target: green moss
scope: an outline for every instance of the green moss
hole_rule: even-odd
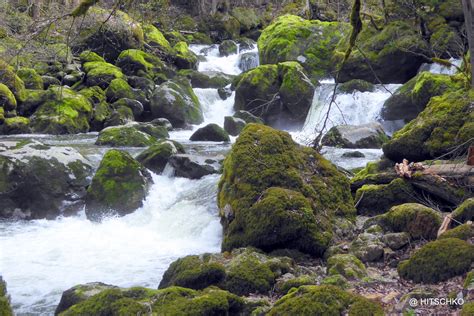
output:
[[[156,138],[146,133],[139,130],[134,126],[127,125],[125,126],[109,127],[101,131],[95,145],[104,145],[108,146],[121,147],[145,147],[153,145],[156,141]]]
[[[130,75],[147,76],[153,79],[159,76],[163,76],[164,65],[162,61],[157,57],[141,50],[135,49],[129,49],[121,52],[117,60],[116,64],[121,67],[125,74]]]
[[[460,223],[464,223],[468,221],[474,221],[474,198],[469,198],[471,199],[467,199],[453,211],[451,215],[454,220],[455,220],[453,224],[453,225],[457,225]]]
[[[110,82],[110,84],[108,87],[105,92],[106,93],[107,101],[112,103],[118,100],[123,98],[134,99],[135,95],[132,89],[126,81],[122,79],[115,79]]]
[[[83,66],[86,73],[86,82],[88,86],[98,86],[104,89],[109,85],[112,80],[117,79],[122,79],[124,76],[121,69],[109,63],[96,61],[91,62],[86,62]]]
[[[43,88],[43,80],[40,75],[38,75],[36,71],[34,69],[28,68],[21,68],[17,73],[17,74],[24,83],[26,88],[29,89],[33,89],[42,90]]]
[[[86,97],[90,102],[94,104],[98,104],[105,101],[106,96],[105,95],[105,91],[100,88],[101,87],[96,86],[92,87],[85,88],[79,91],[79,93]]]
[[[15,97],[18,102],[22,102],[25,98],[25,86],[23,81],[18,77],[13,68],[4,61],[5,60],[0,59],[0,84],[3,84],[9,88]]]
[[[466,276],[463,286],[464,289],[469,289],[467,290],[474,289],[474,270],[471,270]]]
[[[471,223],[466,223],[449,230],[445,232],[440,236],[439,235],[439,239],[450,238],[458,238],[464,240],[468,240],[474,237],[474,227]]]
[[[181,69],[197,69],[198,59],[196,55],[190,50],[186,42],[178,42],[174,47],[175,52],[176,50],[175,60],[175,64]]]
[[[299,288],[300,286],[309,285],[315,285],[316,283],[316,278],[315,276],[307,275],[303,275],[298,277],[292,278],[280,284],[277,284],[277,289],[280,293],[285,294],[287,294],[290,289],[294,288]]]
[[[468,91],[461,90],[447,93],[441,96],[432,98],[428,105],[419,116],[393,135],[393,139],[383,146],[384,154],[389,158],[395,161],[400,161],[405,158],[411,161],[418,161],[432,159],[449,152],[454,147],[464,143],[474,136],[474,129],[467,128],[474,117],[474,113],[470,110],[470,106],[471,102],[474,97],[474,91]],[[463,133],[459,132],[464,129]]]
[[[358,258],[353,255],[349,254],[337,254],[328,258],[328,275],[341,275],[348,279],[359,279],[365,277],[367,274],[365,266]]]
[[[184,153],[184,149],[181,144],[171,141],[164,141],[153,145],[138,155],[136,159],[149,169],[158,174],[160,174],[164,169],[170,157],[175,154],[180,153]]]
[[[474,246],[466,242],[456,238],[447,238],[430,242],[422,247],[411,256],[409,260],[403,261],[398,265],[398,270],[399,274],[402,278],[409,279],[415,282],[432,283],[436,283],[464,273],[468,271],[474,259]]]
[[[89,120],[92,115],[92,105],[86,97],[66,87],[52,86],[48,90],[46,97],[45,95],[46,100],[38,109],[31,118],[31,125],[34,131],[38,133],[63,134],[87,132],[89,129]]]
[[[104,58],[103,58],[94,52],[90,51],[91,50],[85,50],[87,51],[83,51],[79,56],[81,63],[84,64],[88,62],[105,62]]]
[[[159,30],[154,26],[150,24],[146,24],[142,26],[144,33],[144,38],[146,43],[155,48],[158,48],[167,53],[171,53],[172,49],[170,44],[168,41],[161,32],[160,30]]]
[[[16,101],[15,97],[9,88],[5,85],[1,83],[0,84],[0,106],[8,111],[10,111],[16,109],[17,105],[17,101]]]
[[[13,311],[10,304],[10,300],[7,292],[7,288],[6,283],[2,278],[0,275],[0,315],[5,316],[14,316]]]
[[[216,124],[212,123],[200,128],[193,133],[190,138],[191,141],[204,141],[225,142],[230,142],[230,138],[228,133],[221,127]]]
[[[375,87],[372,83],[362,80],[358,79],[355,79],[348,81],[339,85],[337,90],[343,93],[352,93],[356,91],[363,92],[373,92],[375,88]]]
[[[17,117],[7,118],[4,121],[2,128],[2,132],[5,134],[26,134],[30,132],[29,126],[30,122],[29,118],[18,116]]]
[[[241,33],[242,32],[244,32],[249,31],[256,28],[261,24],[260,19],[256,12],[254,8],[248,7],[236,7],[232,9],[231,14],[240,24]]]
[[[97,0],[82,0],[76,8],[71,12],[71,16],[76,17],[82,16],[86,14],[90,7],[91,7],[99,1]]]
[[[339,274],[335,274],[335,275],[328,276],[324,278],[321,282],[321,285],[330,285],[340,287],[338,288],[345,289],[349,287],[349,286],[348,282],[346,278]]]
[[[410,183],[400,178],[397,178],[388,184],[376,185],[364,185],[356,191],[355,201],[358,201],[357,208],[358,214],[367,215],[373,215],[382,214],[388,211],[391,207],[402,203],[417,202],[416,193]]]
[[[437,238],[437,233],[442,221],[440,214],[432,209],[417,203],[408,203],[392,207],[390,211],[381,216],[379,222],[384,228],[396,232],[405,232],[409,233],[412,239],[426,239],[428,240]]]
[[[302,63],[310,76],[318,78],[328,77],[334,69],[334,65],[331,59],[337,44],[348,29],[346,24],[335,22],[323,22],[315,20],[311,21],[292,15],[286,15],[276,19],[271,25],[264,29],[258,41],[260,60],[262,64],[274,64],[285,61],[296,61],[300,55],[307,59]]]
[[[381,305],[373,302],[368,299],[361,297],[359,297],[350,307],[348,315],[351,316],[364,316],[362,315],[371,316],[381,316],[385,315],[384,311]]]
[[[468,302],[464,304],[461,311],[460,316],[469,316],[474,314],[474,302]]]

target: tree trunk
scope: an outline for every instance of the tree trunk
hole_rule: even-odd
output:
[[[42,1],[40,0],[30,0],[28,1],[31,9],[31,15],[33,19],[38,19],[40,16],[41,5]]]
[[[468,41],[470,54],[471,72],[471,87],[474,88],[474,23],[474,10],[473,12],[474,4],[474,0],[462,0],[465,20],[465,25]]]

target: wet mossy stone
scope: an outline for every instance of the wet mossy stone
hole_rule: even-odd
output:
[[[79,93],[83,95],[87,98],[88,98],[91,103],[95,105],[99,104],[105,101],[106,101],[106,97],[105,92],[104,90],[97,86],[93,86],[95,87],[88,87],[80,90]]]
[[[242,119],[230,116],[226,116],[224,119],[224,130],[229,134],[233,136],[237,136],[245,126],[247,123]]]
[[[24,92],[25,94],[25,87],[24,83],[18,76],[15,72],[13,67],[6,63],[4,60],[0,59],[0,84],[7,86],[14,95],[17,101],[20,102],[24,101],[25,97]]]
[[[31,118],[31,126],[34,132],[38,133],[59,134],[71,134],[88,132],[90,127],[89,122],[92,117],[93,108],[91,102],[83,95],[67,87],[55,86],[50,86],[45,97],[45,102],[41,104]]]
[[[413,187],[409,182],[399,178],[393,180],[388,184],[373,185],[371,184],[364,185],[356,191],[355,201],[357,201],[357,213],[360,215],[367,215],[372,216],[385,213],[393,206],[404,203],[417,202],[417,194]]]
[[[18,70],[17,74],[24,83],[25,84],[25,88],[30,89],[42,90],[43,88],[43,80],[42,78],[34,69],[30,68],[22,68]]]
[[[107,100],[110,104],[118,100],[123,98],[134,99],[135,95],[132,89],[126,81],[122,79],[118,78],[113,80],[112,80],[109,85],[105,92],[106,94]]]
[[[281,127],[298,125],[302,125],[312,104],[315,88],[298,62],[284,62],[277,65],[262,65],[247,72],[242,75],[236,87],[236,92],[234,108],[236,111],[243,110],[248,111],[261,118],[268,124],[275,127]]]
[[[224,40],[234,39],[239,37],[240,33],[240,24],[238,20],[232,16],[228,14],[223,14],[219,12],[210,17],[206,22],[208,27],[210,31],[210,35],[213,43],[220,42]]]
[[[474,237],[474,225],[470,222],[463,224],[452,229],[448,230],[439,236],[439,239],[452,238],[458,238],[464,240],[469,240]]]
[[[216,124],[212,123],[211,123],[195,131],[190,138],[191,141],[202,141],[225,142],[229,142],[230,138],[228,134],[223,128]]]
[[[416,75],[418,70],[422,63],[428,62],[428,58],[424,57],[429,55],[428,45],[417,31],[412,25],[404,21],[395,21],[387,24],[383,29],[379,31],[368,25],[364,27],[358,37],[359,47],[361,51],[354,49],[350,57],[339,72],[338,76],[339,82],[345,82],[354,79],[360,79],[377,84],[379,79],[382,83],[404,83]],[[345,39],[339,43],[335,55],[335,60],[342,61],[346,49],[349,43],[349,34]]]
[[[338,85],[338,92],[350,94],[356,92],[356,91],[361,92],[372,92],[376,89],[375,88],[374,84],[371,83],[363,80],[358,79],[354,79]]]
[[[167,140],[159,142],[151,146],[147,149],[138,155],[136,159],[146,167],[155,173],[159,174],[162,173],[170,158],[172,156],[179,153],[183,154],[185,153],[184,149],[182,145],[176,142]]]
[[[165,67],[163,62],[157,57],[141,50],[135,49],[130,49],[121,52],[116,62],[117,66],[121,68],[126,75],[131,76],[143,76],[145,75],[151,79],[154,79],[158,76],[164,76],[163,72]]]
[[[100,221],[103,217],[116,215],[123,216],[131,213],[143,205],[143,201],[147,195],[149,187],[153,182],[148,171],[128,153],[123,151],[112,149],[105,154],[97,170],[87,191],[85,212],[88,219],[95,221]]]
[[[106,89],[113,79],[120,79],[125,78],[121,70],[121,69],[109,63],[103,62],[93,61],[95,62],[88,62],[83,65],[84,69],[86,73],[86,84],[90,87],[94,86],[98,86],[102,88],[102,89]]]
[[[101,106],[101,110],[105,113],[107,113],[105,119],[103,123],[103,127],[108,127],[125,125],[134,122],[134,116],[132,110],[129,106],[119,106],[115,108],[109,107],[108,110],[103,106]],[[101,103],[105,105],[108,103]],[[120,103],[120,99],[118,102]]]
[[[1,83],[0,84],[0,107],[4,108],[7,111],[11,111],[16,109],[17,107],[17,102],[15,97],[9,88],[5,85]]]
[[[159,29],[154,26],[150,24],[145,24],[142,26],[144,33],[144,39],[146,43],[152,47],[152,48],[157,49],[166,54],[171,54],[172,52],[172,48],[170,44],[163,34]]]
[[[10,298],[7,292],[7,285],[6,283],[0,275],[0,315],[5,316],[14,316],[13,311],[10,302]]]
[[[442,219],[440,213],[426,206],[416,203],[408,203],[392,207],[388,212],[380,216],[378,222],[384,229],[395,232],[405,232],[409,234],[412,240],[421,239],[429,240],[436,239],[438,230],[441,225]]]
[[[474,246],[465,241],[455,238],[447,238],[429,242],[417,251],[407,260],[401,262],[398,266],[398,272],[401,278],[412,280],[417,283],[435,283],[443,281],[455,276],[461,275],[469,270],[474,259]]]
[[[300,17],[292,15],[285,15],[274,20],[272,24],[265,28],[258,40],[258,45],[261,64],[275,64],[286,61],[299,61],[303,66],[310,77],[318,79],[331,76],[335,69],[332,60],[335,48],[344,35],[350,28],[347,24],[335,22],[323,22],[315,20],[306,20]]]
[[[451,76],[440,74],[435,74],[428,72],[422,72],[410,80],[401,87],[397,89],[394,94],[387,99],[384,104],[382,110],[381,115],[384,120],[403,120],[406,122],[416,118],[418,114],[424,110],[432,97],[441,95],[447,92],[462,89],[462,81],[456,80],[460,78],[455,76]]]
[[[459,225],[459,223],[464,223],[468,221],[474,221],[474,198],[471,198],[466,200],[460,205],[452,212],[451,217],[456,221],[452,221],[454,226]]]
[[[84,64],[88,62],[105,62],[104,58],[103,58],[94,52],[89,50],[85,50],[87,51],[83,51],[79,56],[79,58],[82,64]]]
[[[234,78],[234,76],[215,71],[203,71],[187,70],[183,70],[178,73],[190,79],[193,88],[204,88],[202,89],[215,88],[213,89],[223,88],[230,84]]]
[[[234,117],[239,118],[243,120],[247,123],[253,123],[260,124],[264,124],[263,120],[260,118],[247,111],[240,110],[235,112]]]
[[[178,42],[174,47],[174,52],[175,50],[176,54],[174,58],[176,66],[180,69],[193,69],[197,70],[198,62],[198,58],[189,48],[186,42]]]
[[[132,111],[133,115],[133,118],[135,118],[135,120],[139,120],[141,117],[144,111],[144,107],[142,103],[136,100],[128,98],[120,98],[110,106],[115,109],[124,108],[128,108]]]
[[[219,183],[218,201],[222,222],[224,226],[223,250],[264,242],[268,238],[274,242],[266,244],[267,250],[303,243],[306,237],[315,242],[307,250],[316,255],[323,253],[331,236],[331,226],[327,223],[335,215],[350,217],[354,216],[354,206],[347,178],[338,171],[335,166],[311,149],[297,145],[288,133],[276,130],[266,126],[257,124],[248,124],[243,130],[224,162],[223,174]],[[285,232],[279,224],[285,215],[290,215],[288,211],[293,203],[292,196],[296,199],[296,203],[302,216],[312,217],[318,228],[306,230],[306,236],[299,231]],[[252,232],[250,227],[258,227],[259,222],[252,219],[259,219],[262,210],[269,214],[263,221],[266,231],[270,232],[271,225],[286,238],[285,242],[279,244],[272,236],[274,232],[263,238],[258,231]],[[272,223],[272,216],[274,194],[281,198],[286,196],[286,201],[278,205],[279,220]],[[259,201],[265,191],[272,187],[280,187],[267,193],[268,199]],[[251,235],[259,236],[258,240],[248,240]],[[314,214],[308,214],[308,206],[310,206]],[[320,236],[319,248],[315,243]],[[307,220],[301,219],[301,226]],[[300,239],[291,240],[292,236]],[[294,226],[298,227],[296,218]],[[290,192],[281,189],[295,191]]]
[[[381,316],[384,315],[382,307],[376,303],[354,294],[349,293],[337,287],[329,285],[313,286],[302,286],[279,299],[274,305],[267,315],[271,316],[284,315],[341,315],[349,310],[349,315],[363,315],[357,313],[363,310],[365,315]]]
[[[449,92],[440,96],[432,98],[424,110],[416,118],[394,134],[391,140],[383,145],[383,150],[386,157],[394,161],[401,161],[404,159],[411,161],[420,161],[433,159],[449,152],[455,147],[461,144],[467,149],[467,141],[474,137],[474,127],[472,123],[474,120],[474,111],[472,111],[472,101],[474,98],[474,90],[466,91],[462,89],[454,92]],[[462,146],[459,150],[463,150]]]
[[[19,134],[27,134],[31,132],[30,127],[30,121],[27,117],[15,116],[17,117],[5,118],[3,125],[0,125],[1,132],[6,135]]]
[[[321,143],[326,146],[345,148],[372,148],[376,149],[382,147],[383,143],[389,140],[389,138],[385,133],[381,124],[377,123],[367,123],[369,124],[357,125],[341,125],[332,127],[324,136]]]
[[[299,288],[300,286],[309,285],[316,285],[317,280],[315,275],[303,275],[296,277],[292,277],[286,280],[284,279],[280,281],[278,281],[275,287],[276,287],[276,291],[283,294],[283,295],[288,293],[292,288]]]
[[[130,123],[122,126],[114,126],[108,127],[100,131],[98,138],[95,144],[101,146],[124,147],[145,147],[153,145],[156,141],[155,137],[145,132],[138,129],[136,125]]]
[[[238,47],[237,43],[231,40],[224,40],[219,46],[219,52],[221,57],[225,57],[233,54],[237,54],[238,52]]]
[[[351,254],[337,254],[328,258],[328,275],[341,275],[348,279],[360,279],[368,275],[365,266],[358,258]]]
[[[150,101],[151,110],[153,118],[166,118],[176,127],[182,127],[188,124],[199,124],[203,122],[203,115],[200,103],[191,86],[188,80],[183,78],[180,78],[176,80],[171,80],[164,83],[157,87],[154,91]]]

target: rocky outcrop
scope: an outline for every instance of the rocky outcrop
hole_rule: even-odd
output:
[[[85,301],[95,295],[103,291],[110,289],[117,289],[118,287],[99,282],[94,282],[90,283],[77,285],[63,292],[59,303],[55,311],[55,315],[58,315],[73,306],[81,302]]]
[[[346,148],[381,148],[384,142],[388,141],[388,137],[379,123],[369,123],[362,125],[343,125],[332,127],[325,135],[322,140],[322,144],[326,146]]]

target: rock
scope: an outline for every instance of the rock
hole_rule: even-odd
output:
[[[13,311],[10,302],[10,298],[7,292],[7,285],[6,283],[0,275],[0,314],[4,316],[14,316]]]
[[[448,230],[440,235],[437,239],[453,238],[457,238],[468,241],[469,240],[474,237],[474,226],[471,221],[467,223],[463,224],[452,229]]]
[[[348,148],[381,148],[383,143],[389,140],[382,127],[379,123],[370,123],[362,125],[343,125],[332,127],[324,136],[321,143],[326,146]]]
[[[55,85],[61,85],[61,83],[57,78],[50,76],[45,75],[41,76],[41,77],[43,81],[43,89],[47,90],[50,86]]]
[[[115,79],[110,82],[110,84],[108,87],[105,91],[108,103],[112,103],[122,98],[133,99],[135,95],[132,89],[126,81],[122,79]]]
[[[14,95],[13,94],[7,86],[1,83],[0,84],[0,107],[7,111],[11,111],[16,109],[17,107],[17,102]]]
[[[389,212],[386,213],[379,217],[379,223],[384,229],[396,232],[405,232],[409,234],[412,239],[420,239],[431,240],[436,238],[438,229],[441,225],[441,217],[439,213],[432,209],[417,203],[408,203],[392,207]]]
[[[121,98],[112,104],[112,108],[114,109],[118,109],[122,107],[127,108],[129,108],[132,112],[133,116],[132,117],[132,121],[133,119],[137,120],[141,117],[144,111],[144,108],[141,102],[132,99],[126,98]]]
[[[223,88],[219,88],[218,90],[218,93],[219,97],[223,100],[227,100],[232,94],[233,93],[231,89],[227,87]]]
[[[170,158],[178,153],[182,154],[186,153],[182,145],[176,142],[172,141],[161,141],[156,144],[152,145],[147,149],[138,155],[136,159],[146,167],[155,173],[159,174],[162,173]]]
[[[151,98],[151,111],[154,118],[166,118],[176,127],[182,127],[188,124],[199,124],[203,122],[203,116],[201,106],[197,97],[194,93],[191,86],[187,80],[175,80],[171,81],[167,81],[156,88]]]
[[[472,111],[472,101],[474,98],[474,91],[467,92],[463,90],[458,91],[445,94],[441,96],[432,98],[426,108],[419,114],[417,118],[395,133],[390,141],[384,144],[383,148],[385,156],[391,160],[399,162],[405,159],[412,161],[421,161],[435,158],[448,153],[455,147],[464,144],[457,150],[461,151],[468,148],[467,141],[474,137],[474,130],[473,126],[474,118],[474,111]]]
[[[90,50],[86,50],[82,52],[81,52],[79,56],[79,57],[81,64],[84,64],[88,62],[106,62],[104,58],[100,56],[96,53]]]
[[[162,79],[162,81],[166,79],[166,74],[167,70],[164,64],[158,57],[140,50],[136,49],[130,49],[121,52],[116,62],[117,66],[121,68],[124,73],[129,76],[145,76],[152,80]]]
[[[262,125],[248,124],[243,130],[225,161],[219,188],[218,202],[224,230],[223,250],[246,246],[254,246],[267,251],[284,248],[296,249],[309,254],[321,255],[327,247],[332,234],[331,224],[327,219],[336,213],[341,216],[353,216],[354,210],[347,179],[330,163],[311,149],[302,147],[293,142],[289,134]],[[331,200],[325,198],[329,193]],[[325,174],[324,178],[317,175]]]
[[[181,154],[177,155],[174,155],[169,158],[170,165],[174,168],[175,176],[187,178],[192,179],[199,179],[206,175],[219,173],[220,169],[220,164],[217,160],[204,156],[190,155]]]
[[[112,112],[111,113],[107,113],[103,127],[119,126],[128,124],[134,121],[134,116],[132,110],[127,106],[118,106],[118,107],[114,109],[114,108],[108,110],[112,110]]]
[[[126,152],[112,149],[105,154],[97,170],[87,191],[85,212],[88,219],[94,221],[101,221],[104,217],[113,215],[124,216],[133,212],[141,206],[148,192],[149,187],[153,182],[149,173],[142,165],[135,160]]]
[[[33,69],[29,68],[22,68],[18,70],[17,74],[20,79],[24,82],[26,90],[27,89],[31,89],[42,90],[44,85],[42,77]]]
[[[272,257],[256,251],[250,248],[236,249],[226,255],[221,253],[215,254],[193,255],[182,258],[173,262],[166,271],[160,284],[159,289],[165,288],[171,286],[180,286],[198,290],[211,286],[217,286],[238,295],[247,295],[251,293],[256,293],[267,294],[272,288],[276,282],[277,278],[289,271],[292,265],[292,261],[287,257]]]
[[[225,119],[224,124],[224,129],[228,134],[233,136],[237,136],[245,126],[247,123],[242,119],[237,118],[229,116],[227,116],[223,119]]]
[[[259,60],[258,53],[254,52],[248,52],[240,55],[238,65],[239,69],[243,72],[245,72],[251,69],[253,69],[259,66]]]
[[[258,40],[258,45],[261,64],[275,64],[286,61],[297,61],[301,63],[310,77],[319,79],[329,77],[335,69],[332,57],[338,43],[342,38],[350,29],[347,24],[335,22],[323,22],[315,20],[306,20],[293,15],[285,15],[274,20],[272,24],[265,28]]]
[[[346,152],[342,154],[342,157],[347,158],[364,158],[365,156],[362,152],[358,151],[349,151],[351,152]]]
[[[200,88],[207,89],[211,88],[216,89],[223,88],[230,84],[234,78],[234,76],[215,71],[203,71],[185,70],[179,72],[183,75],[190,79],[193,88]]]
[[[358,79],[355,79],[342,83],[338,85],[338,92],[345,93],[354,93],[355,91],[364,92],[372,92],[375,90],[375,86],[371,83],[363,80]]]
[[[51,86],[48,91],[45,97],[45,102],[41,104],[31,118],[31,126],[34,132],[38,133],[57,134],[70,134],[81,133],[89,131],[89,121],[92,117],[92,105],[86,97],[67,87]]]
[[[443,281],[455,276],[461,275],[469,270],[471,265],[474,260],[474,246],[462,240],[455,238],[447,238],[429,242],[417,251],[407,260],[401,262],[398,266],[398,272],[401,278],[408,279],[418,283],[435,283]]]
[[[57,315],[65,311],[74,305],[87,300],[97,294],[105,290],[110,289],[117,289],[119,287],[99,282],[93,282],[75,286],[63,292],[59,303],[56,309],[54,314]]]
[[[124,76],[121,69],[109,63],[103,62],[88,62],[83,65],[86,75],[86,84],[90,87],[94,86],[98,86],[102,88],[102,89],[106,89],[109,85],[114,79],[123,79]]]
[[[240,35],[240,24],[238,20],[232,16],[227,14],[217,13],[212,16],[212,20],[206,22],[211,32],[210,33],[212,39],[214,43],[229,39],[236,38]]]
[[[3,183],[0,187],[0,217],[5,218],[38,219],[53,219],[62,214],[77,211],[81,208],[93,166],[78,152],[70,147],[50,147],[35,141],[24,143],[18,143],[13,147],[0,150],[0,177]]]
[[[374,185],[369,184],[363,186],[357,190],[355,198],[357,202],[357,211],[359,215],[367,215],[371,216],[385,213],[393,206],[405,203],[418,202],[417,198],[417,194],[411,184],[401,178],[397,178],[388,184]]]
[[[383,242],[391,249],[395,251],[400,249],[406,246],[410,241],[410,236],[408,233],[404,232],[399,232],[401,233],[388,233],[383,235]]]
[[[451,215],[454,220],[452,223],[453,227],[454,226],[458,225],[460,223],[464,223],[468,221],[474,221],[474,198],[470,198],[466,200],[453,211]]]
[[[365,266],[358,258],[351,254],[337,254],[328,258],[328,275],[341,275],[347,279],[360,279],[368,275]]]
[[[281,278],[280,277],[275,285],[276,291],[283,294],[287,294],[292,288],[298,288],[304,285],[316,285],[317,279],[317,275],[303,275],[296,277],[290,273],[286,273]]]
[[[4,60],[0,59],[0,83],[7,87],[12,92],[15,97],[16,101],[20,103],[20,102],[24,101],[25,97],[24,92],[25,94],[25,87],[24,83],[18,76],[15,72],[13,67],[7,64]],[[4,94],[5,88],[3,88],[0,94]]]
[[[358,38],[361,44],[360,49],[364,54],[361,53],[357,48],[353,50],[351,55],[338,74],[338,78],[340,82],[344,82],[354,79],[361,79],[373,83],[379,83],[378,79],[383,83],[404,83],[416,75],[418,70],[422,63],[427,62],[429,58],[423,57],[430,55],[427,44],[412,25],[404,21],[395,21],[388,23],[380,32],[369,26],[363,29]],[[341,41],[336,51],[343,53],[346,49],[349,41]],[[340,60],[342,61],[343,54],[340,54]],[[364,60],[368,57],[368,63]]]
[[[219,46],[219,52],[221,57],[225,57],[230,55],[237,54],[238,52],[238,48],[237,43],[231,40],[224,40]]]
[[[362,233],[351,243],[350,250],[355,256],[363,262],[370,262],[379,261],[383,259],[384,253],[384,246],[379,237],[373,234],[366,233]]]
[[[321,285],[319,286],[302,286],[277,300],[267,315],[271,316],[282,315],[316,315],[320,314],[337,315],[341,315],[348,311],[349,315],[384,315],[382,307],[378,304],[362,297],[345,291],[337,287],[330,285]]]
[[[247,111],[244,111],[240,110],[235,112],[234,117],[237,118],[244,120],[247,123],[251,123],[264,124],[263,120],[259,118],[251,113]]]
[[[218,125],[217,124],[211,123],[195,131],[190,138],[191,141],[202,141],[225,142],[229,142],[230,140],[229,136],[225,130],[223,129]]]
[[[239,53],[250,50],[251,50],[255,49],[257,44],[253,39],[242,37],[236,41],[239,46]]]
[[[253,7],[245,7],[241,6],[243,7],[236,7],[232,9],[231,14],[240,24],[240,28],[241,32],[247,32],[258,27],[261,24],[258,14]]]
[[[173,127],[171,123],[167,119],[163,118],[155,118],[157,119],[153,119],[150,123],[156,126],[160,126],[164,127],[169,131],[173,130]]]
[[[25,117],[18,116],[10,118],[5,118],[3,124],[4,125],[0,125],[0,129],[2,134],[8,135],[17,134],[29,134],[31,131],[29,124],[30,124],[30,120]]]
[[[277,65],[263,65],[244,73],[237,84],[234,109],[249,111],[258,116],[264,119],[266,123],[272,126],[301,126],[304,122],[312,103],[315,88],[304,72],[302,67],[296,62],[285,62]]]
[[[197,70],[198,62],[198,58],[189,48],[186,42],[179,42],[174,46],[174,50],[176,51],[175,59],[175,63],[178,68],[183,69],[193,69]]]
[[[168,55],[172,54],[172,49],[171,45],[162,33],[161,31],[151,24],[144,24],[142,26],[144,33],[144,39],[147,44],[152,47],[154,51],[158,50],[161,54]]]
[[[166,128],[145,123],[130,123],[120,126],[108,127],[102,130],[99,134],[96,145],[103,145],[115,147],[145,147],[153,145],[157,140],[157,138],[167,138],[168,134]]]

